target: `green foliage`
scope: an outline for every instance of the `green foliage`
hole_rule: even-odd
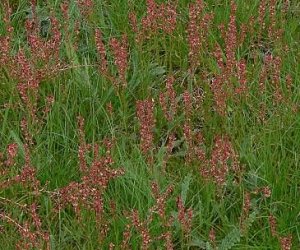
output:
[[[222,250],[228,250],[233,248],[236,244],[240,242],[241,238],[241,233],[239,229],[238,228],[234,228],[229,234],[225,236],[225,237],[221,242],[219,249]]]
[[[221,46],[221,57],[225,63],[227,59],[226,41],[220,33],[219,25],[224,24],[227,31],[230,12],[230,1],[205,0],[204,13],[214,12],[214,17],[206,33],[205,45],[200,51],[195,72],[190,72],[188,36],[188,6],[195,1],[178,0],[176,29],[170,35],[162,30],[152,32],[140,43],[129,22],[129,13],[135,10],[140,29],[142,20],[146,15],[146,1],[128,0],[109,1],[95,0],[91,13],[86,14],[78,7],[78,1],[70,1],[68,12],[70,19],[65,20],[60,5],[63,1],[38,1],[37,11],[39,34],[43,42],[51,41],[52,14],[58,19],[62,42],[59,51],[60,61],[49,59],[50,64],[46,67],[47,77],[43,77],[38,86],[36,105],[37,123],[29,122],[28,130],[32,136],[32,144],[30,148],[30,161],[41,184],[40,194],[20,184],[4,187],[5,183],[21,173],[26,161],[26,136],[21,125],[23,119],[34,120],[20,93],[19,86],[20,82],[13,73],[19,64],[0,64],[0,216],[6,214],[22,225],[31,218],[22,205],[37,203],[43,230],[49,233],[50,249],[108,249],[111,243],[116,245],[115,249],[120,249],[127,223],[130,225],[130,249],[140,249],[142,240],[141,232],[132,225],[131,211],[138,210],[141,221],[146,221],[152,240],[149,249],[166,249],[164,234],[170,230],[174,249],[255,249],[280,249],[279,237],[292,235],[292,249],[296,249],[300,242],[299,202],[300,172],[300,121],[299,110],[300,98],[299,3],[291,0],[286,15],[280,10],[285,1],[277,1],[275,17],[275,28],[285,31],[280,39],[271,39],[268,30],[271,24],[270,13],[265,15],[266,29],[258,20],[259,1],[236,0],[237,6],[236,20],[238,34],[254,20],[253,31],[247,33],[244,41],[233,54],[237,60],[246,59],[247,96],[235,96],[226,100],[226,115],[221,115],[217,112],[212,85],[217,76],[222,73],[215,56],[217,44]],[[99,155],[105,155],[104,138],[112,139],[114,143],[110,153],[114,162],[112,169],[124,168],[125,174],[111,181],[103,194],[103,216],[101,223],[97,225],[93,209],[85,208],[81,211],[81,221],[71,204],[58,211],[54,198],[57,191],[73,182],[80,183],[83,178],[78,157],[80,138],[77,118],[80,114],[85,119],[84,132],[86,144],[99,144]],[[25,26],[25,20],[34,18],[28,0],[9,1],[13,13],[10,20],[13,27],[10,54],[13,58],[20,49],[24,49],[25,55],[30,59],[30,48]],[[239,161],[239,171],[234,171],[231,167],[222,186],[214,182],[219,172],[211,172],[216,136],[228,136]],[[137,100],[150,99],[154,101],[155,128],[153,132],[153,147],[147,157],[140,151],[140,125],[137,118]],[[128,35],[128,67],[126,73],[127,85],[125,89],[117,87],[119,74],[113,51],[110,44],[111,38],[121,39],[122,34]],[[17,227],[0,217],[0,248],[4,250],[14,249],[21,237]],[[174,76],[175,80],[173,85],[176,95],[177,113],[168,121],[160,104],[160,95],[167,93],[166,83],[169,76]],[[265,85],[265,93],[260,90],[260,80],[267,54],[282,59],[278,86],[274,84],[274,69],[269,67]],[[165,218],[161,218],[158,212],[151,212],[157,201],[150,186],[154,182],[158,184],[160,195],[171,185],[173,190],[165,201]],[[97,27],[101,30],[110,76],[99,71],[102,62],[96,48],[94,32]],[[177,200],[180,196],[186,213],[190,207],[193,212],[191,228],[184,231],[180,221]],[[16,143],[19,149],[14,164],[10,167],[5,166],[8,145]],[[195,147],[191,161],[186,160],[189,146],[185,137],[186,121],[191,123],[192,143]],[[183,95],[187,89],[192,99],[192,114],[187,119]],[[0,24],[0,40],[7,35],[6,26],[3,21],[5,1],[1,1]],[[248,214],[242,223],[244,193],[249,193],[251,198]],[[276,217],[278,237],[272,237],[268,218],[271,213]],[[233,93],[239,82],[238,77],[232,76],[224,87]],[[173,133],[176,138],[171,153],[167,155],[169,136]],[[94,162],[95,152],[91,151],[85,155],[89,167]],[[275,92],[279,88],[282,92],[282,101],[276,103]],[[98,236],[106,225],[109,229],[104,237]],[[210,238],[209,233],[212,228],[215,232],[215,243]],[[270,196],[263,194],[262,189],[270,187]],[[286,78],[290,75],[293,83],[289,87]],[[53,97],[55,101],[49,106],[47,97]],[[51,75],[53,63],[58,68]],[[232,166],[234,159],[230,159],[227,166]],[[31,68],[38,62],[33,58]],[[112,108],[112,114],[107,107],[110,103]],[[204,170],[210,173],[208,177],[203,174]],[[200,141],[198,131],[204,136]],[[200,159],[201,151],[206,161]],[[156,0],[157,4],[168,1]],[[0,47],[0,60],[3,52]],[[49,113],[43,113],[49,107]]]

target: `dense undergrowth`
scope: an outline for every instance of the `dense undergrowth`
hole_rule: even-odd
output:
[[[297,1],[257,0],[248,1],[240,0],[185,0],[161,1],[109,0],[46,1],[2,0],[1,4],[0,43],[0,249],[255,249],[300,249],[300,230],[300,153],[299,76],[300,6]]]

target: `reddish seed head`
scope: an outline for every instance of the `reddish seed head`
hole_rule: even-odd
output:
[[[109,115],[112,116],[114,111],[113,107],[112,102],[108,102],[106,105],[106,110]]]
[[[280,242],[281,250],[291,250],[292,244],[292,235],[291,235],[284,237],[280,237]]]
[[[88,146],[85,141],[84,124],[84,118],[80,116],[77,118],[78,122],[79,141],[79,144],[78,155],[80,166],[80,170],[83,174],[87,172],[87,163],[85,158],[88,151]]]
[[[259,6],[259,11],[258,22],[260,26],[259,35],[260,36],[265,29],[265,23],[264,19],[266,14],[266,9],[267,3],[266,5],[266,0],[261,0]]]
[[[228,137],[224,136],[216,136],[215,139],[214,147],[212,151],[211,156],[208,162],[209,166],[209,169],[201,169],[201,174],[205,179],[210,178],[219,186],[225,185],[227,175],[230,170],[235,171],[233,172],[239,171],[237,155],[236,155],[232,145]],[[229,165],[229,160],[231,160],[231,165]]]
[[[172,121],[176,113],[177,109],[176,93],[174,89],[174,82],[175,80],[173,76],[169,76],[167,79],[166,84],[166,91],[160,94],[159,99],[159,101],[163,111],[165,117],[169,122]]]
[[[271,214],[270,213],[268,220],[269,218],[269,222],[271,233],[272,236],[275,237],[277,236],[277,225],[276,218]]]
[[[276,34],[275,25],[276,27],[276,10],[277,0],[270,0],[269,3],[269,15],[270,23],[268,31],[268,35],[270,39],[274,39],[274,34]]]
[[[267,187],[263,187],[261,190],[262,193],[265,198],[269,198],[271,196],[272,192],[270,188],[271,187],[265,186]]]
[[[246,192],[244,198],[244,200],[242,210],[242,214],[240,218],[241,229],[242,228],[244,230],[246,229],[245,224],[246,219],[248,218],[251,204],[251,197],[249,192]]]
[[[186,90],[183,94],[184,109],[185,115],[186,118],[189,123],[192,113],[192,101],[190,93]]]
[[[65,21],[69,20],[69,14],[68,16],[69,7],[69,3],[66,1],[64,1],[60,6],[61,11],[63,15]]]
[[[129,242],[131,235],[131,226],[128,224],[127,224],[123,233],[123,238],[122,242],[121,247],[122,250],[128,250],[130,249]]]
[[[209,234],[209,239],[211,244],[215,247],[216,245],[216,234],[214,228],[211,228]]]
[[[179,221],[185,234],[189,234],[192,226],[193,212],[194,211],[190,208],[187,209],[185,208],[181,197],[178,197],[177,200],[178,217],[178,221]]]
[[[58,190],[54,196],[57,204],[57,208],[61,209],[69,204],[71,204],[79,219],[81,218],[81,212],[82,208],[88,209],[95,212],[97,225],[101,225],[104,206],[103,201],[103,194],[108,185],[109,182],[113,179],[124,174],[124,169],[112,169],[111,167],[114,162],[111,155],[111,150],[112,142],[108,140],[104,140],[103,143],[106,147],[106,152],[104,156],[99,156],[99,148],[98,144],[91,145],[85,142],[84,129],[84,120],[82,117],[78,117],[79,137],[80,139],[79,154],[80,171],[82,176],[80,182],[71,182],[66,186]],[[91,152],[89,151],[93,150],[93,158],[91,164],[88,164],[85,158],[86,154]],[[100,232],[101,238],[105,236],[107,230],[105,228]]]
[[[142,245],[141,249],[144,250],[145,250],[149,249],[151,241],[152,241],[148,227],[148,222],[147,220],[142,222],[139,217],[138,211],[134,210],[131,215],[132,223],[133,225],[140,234],[142,238]]]
[[[139,30],[138,29],[138,24],[137,17],[135,12],[131,11],[129,14],[129,16],[128,16],[131,27],[133,31],[133,32],[137,34]]]
[[[226,49],[226,69],[228,76],[226,77],[228,77],[234,72],[235,62],[236,61],[235,56],[235,52],[237,48],[237,39],[238,39],[237,35],[236,18],[236,14],[237,6],[234,1],[231,1],[231,9],[230,18],[226,35],[225,43]]]
[[[128,67],[128,40],[126,35],[124,34],[120,42],[117,38],[112,38],[110,41],[110,46],[111,46],[114,57],[114,62],[117,68],[120,82],[122,87],[125,88],[127,84],[126,78],[126,74]]]
[[[143,154],[147,155],[153,148],[153,142],[154,138],[153,131],[155,126],[154,109],[154,102],[151,98],[143,101],[137,101],[137,117],[139,121],[140,125],[141,146],[141,151],[142,149]]]
[[[106,50],[104,44],[102,40],[102,34],[100,29],[96,29],[95,32],[95,41],[97,50],[100,57],[101,62],[99,63],[101,64],[100,68],[100,72],[106,75],[108,74],[108,63],[106,57]]]
[[[199,21],[201,17],[202,11],[204,6],[202,0],[199,0],[189,6],[189,21],[187,30],[188,36],[189,53],[190,69],[191,73],[192,71],[193,73],[199,64],[199,58],[201,46],[200,33],[200,25]]]
[[[191,161],[193,156],[194,156],[194,149],[193,136],[191,120],[192,112],[192,107],[193,109],[192,102],[192,98],[189,92],[186,90],[183,94],[184,110],[185,116],[185,120],[183,128],[184,137],[186,142],[187,148],[187,150],[186,161],[189,162]]]
[[[17,155],[18,151],[18,145],[15,143],[11,143],[13,144],[9,144],[7,148],[7,159],[5,163],[6,166],[13,166],[15,162],[15,159]]]
[[[152,183],[152,185],[151,186],[153,195],[156,200],[156,202],[155,206],[151,208],[151,211],[157,213],[163,221],[167,221],[166,215],[165,213],[166,207],[166,203],[168,198],[173,191],[173,186],[169,186],[165,192],[161,194],[159,192],[157,183]]]
[[[168,1],[168,3],[166,5],[161,3],[159,13],[163,13],[161,20],[161,28],[168,34],[170,34],[175,30],[177,21],[177,10],[176,12],[177,4],[177,0],[173,1]]]
[[[140,31],[139,29],[137,41],[139,42],[145,39],[149,39],[152,34],[156,34],[160,30],[161,30],[168,34],[170,34],[175,30],[177,21],[177,1],[169,1],[166,3],[158,4],[153,0],[147,0],[147,15],[142,18],[141,23],[142,27]],[[133,23],[135,22],[130,22]]]
[[[280,57],[278,56],[274,58],[272,63],[273,69],[272,83],[273,83],[275,89],[274,94],[275,102],[277,103],[281,102],[283,98],[283,94],[282,93],[280,81],[281,69],[282,61]]]
[[[289,73],[286,77],[286,86],[289,92],[291,93],[293,81],[292,77]]]
[[[10,50],[10,40],[9,36],[3,36],[5,37],[0,37],[0,61],[1,65],[7,65],[9,64],[11,59],[10,58],[9,52]]]
[[[18,150],[18,145],[15,143],[11,144],[9,144],[7,150],[7,154],[8,152],[9,157],[14,158],[16,157]]]
[[[246,72],[246,61],[243,59],[237,63],[237,72],[239,83],[239,87],[235,89],[236,94],[241,95],[248,95],[247,79]]]
[[[168,231],[163,235],[165,239],[165,249],[168,250],[173,250],[174,248],[173,244],[172,235],[171,231]]]
[[[93,0],[77,0],[77,3],[81,13],[85,18],[88,18],[93,12],[94,3]]]

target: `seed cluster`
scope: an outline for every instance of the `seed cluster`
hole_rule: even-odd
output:
[[[146,155],[150,153],[153,148],[153,142],[154,138],[153,131],[155,126],[154,109],[154,101],[151,99],[147,99],[143,101],[138,101],[136,105],[137,109],[137,115],[140,125],[140,132],[141,142],[140,144],[142,152]]]

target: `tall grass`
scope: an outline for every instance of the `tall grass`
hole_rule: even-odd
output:
[[[299,81],[300,77],[299,50],[299,4],[295,1],[281,0],[226,1],[194,0],[159,1],[155,0],[139,1],[115,0],[42,1],[5,0],[1,1],[0,39],[0,249],[230,249],[300,249],[299,227],[300,148]]]

